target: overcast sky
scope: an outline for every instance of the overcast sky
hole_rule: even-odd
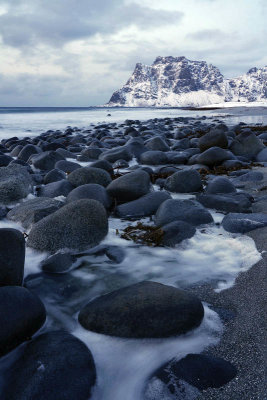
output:
[[[204,60],[217,66],[226,77],[234,77],[244,73],[253,66],[261,67],[267,64],[267,0],[73,0],[0,0],[0,106],[87,106],[107,103],[113,92],[121,87],[130,76],[137,62],[151,64],[157,56],[184,56],[193,60]]]

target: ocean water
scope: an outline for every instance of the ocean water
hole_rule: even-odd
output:
[[[247,107],[217,110],[202,110],[193,111],[175,108],[107,108],[85,107],[81,108],[59,107],[24,107],[0,107],[0,140],[6,138],[14,136],[20,137],[31,136],[36,136],[50,129],[56,130],[57,129],[61,130],[69,126],[81,128],[88,128],[91,124],[95,124],[107,122],[122,122],[127,119],[131,119],[143,121],[153,118],[178,117],[199,117],[204,116],[209,117],[219,117],[224,119],[228,124],[236,124],[242,121],[246,123],[253,124],[259,123],[263,124],[267,124],[267,108],[251,108]]]
[[[223,214],[212,212],[215,223],[197,230],[196,235],[173,248],[154,248],[138,245],[123,239],[118,235],[131,222],[109,217],[109,232],[103,243],[121,247],[125,253],[125,258],[121,264],[113,264],[106,257],[91,259],[83,258],[78,268],[68,273],[45,277],[41,275],[40,262],[49,255],[26,248],[25,278],[35,275],[31,282],[31,289],[40,296],[46,307],[48,316],[44,331],[48,329],[66,329],[85,342],[92,352],[95,360],[97,371],[97,383],[93,395],[93,400],[144,400],[144,391],[147,380],[156,369],[173,357],[179,359],[190,353],[199,353],[209,346],[217,343],[223,331],[223,327],[218,315],[205,303],[205,317],[200,327],[185,335],[163,340],[134,340],[113,338],[86,331],[77,322],[78,312],[87,301],[102,294],[142,280],[151,280],[182,288],[206,282],[212,283],[215,291],[221,291],[233,285],[238,274],[254,265],[261,257],[252,239],[244,235],[233,235],[224,231],[217,223],[221,222]],[[145,121],[150,118],[158,118],[188,116],[197,116],[218,117],[230,124],[234,124],[242,121],[253,124],[260,123],[267,124],[267,114],[261,110],[230,110],[232,116],[227,116],[229,111],[192,111],[177,109],[154,109],[58,108],[0,108],[0,138],[34,136],[50,129],[64,129],[68,126],[76,126],[80,128],[87,128],[92,124],[107,122],[122,122],[126,119],[137,119]],[[24,231],[21,224],[5,220],[0,221],[0,228],[10,227]],[[172,194],[173,198],[190,198],[192,195]],[[8,355],[4,361],[0,361],[0,370],[9,362]],[[62,288],[70,288],[66,295]],[[149,219],[143,219],[143,223],[150,223]]]

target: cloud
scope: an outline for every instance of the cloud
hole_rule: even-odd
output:
[[[169,24],[178,24],[184,15],[178,11],[173,12],[164,10],[157,10],[144,6],[132,3],[127,4],[122,0],[62,0],[27,0],[27,7],[24,0],[11,0],[8,7],[8,12],[0,15],[0,32],[4,44],[18,48],[43,43],[55,46],[62,46],[66,43],[75,40],[91,37],[97,34],[111,34],[133,25],[145,30]]]
[[[232,40],[236,34],[232,34],[230,35],[218,29],[205,29],[190,33],[186,35],[187,38],[199,41],[210,41],[228,39],[230,36]]]

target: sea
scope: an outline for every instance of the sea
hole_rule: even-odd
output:
[[[33,280],[33,289],[41,298],[47,308],[48,316],[46,324],[42,331],[54,329],[66,329],[84,342],[91,350],[96,364],[97,374],[97,383],[92,396],[92,400],[139,400],[159,398],[157,384],[149,388],[149,394],[144,394],[148,378],[163,364],[174,357],[180,359],[190,353],[198,353],[219,341],[223,331],[223,325],[218,315],[208,304],[204,304],[205,316],[201,326],[188,334],[168,339],[139,340],[114,338],[86,331],[77,322],[78,311],[88,296],[92,298],[99,295],[142,280],[151,280],[182,288],[206,282],[215,282],[213,290],[220,291],[233,285],[236,277],[241,271],[245,271],[262,258],[253,240],[245,235],[231,234],[225,231],[219,225],[224,215],[211,210],[215,224],[204,229],[198,229],[194,237],[183,242],[174,248],[153,248],[130,243],[117,235],[118,230],[121,231],[130,223],[113,217],[109,217],[109,233],[103,243],[119,246],[124,249],[126,256],[121,264],[110,264],[109,260],[97,259],[93,262],[84,259],[81,267],[66,274],[45,277],[41,275],[40,262],[49,255],[26,248],[25,277],[36,274],[36,280]],[[243,122],[253,125],[260,124],[267,125],[267,108],[260,107],[254,108],[243,107],[231,109],[194,110],[174,108],[153,108],[39,107],[0,107],[0,138],[35,136],[48,130],[62,130],[68,126],[82,128],[88,128],[93,125],[111,122],[121,123],[127,119],[144,121],[155,118],[192,117],[204,117],[209,121],[217,119],[231,125]],[[5,219],[0,222],[0,228],[12,227],[24,231],[21,225]],[[0,360],[0,384],[2,374],[13,355]],[[192,195],[174,194],[174,198],[192,198]],[[63,287],[68,288],[69,297],[64,295]],[[166,394],[164,400],[173,399]],[[144,224],[150,220],[143,219]],[[31,194],[28,199],[35,197]],[[59,284],[61,289],[57,290]]]

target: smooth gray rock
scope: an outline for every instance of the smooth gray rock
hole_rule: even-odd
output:
[[[165,152],[170,150],[170,149],[166,142],[159,136],[156,136],[152,138],[145,142],[145,146],[150,150],[157,151],[161,151]]]
[[[230,149],[235,155],[239,156],[243,156],[249,159],[251,159],[257,155],[265,147],[260,139],[251,131],[244,131],[237,135],[235,140],[231,143]]]
[[[114,198],[119,202],[127,202],[135,200],[148,193],[150,189],[150,178],[148,173],[142,170],[137,170],[137,171],[126,174],[114,180],[108,185],[107,190],[110,196]]]
[[[32,179],[26,168],[26,167],[17,164],[13,164],[6,167],[0,168],[0,203],[7,203],[19,200],[27,196],[31,192],[32,188]]]
[[[217,129],[212,129],[211,131],[207,133],[199,139],[199,147],[202,152],[212,147],[219,147],[225,149],[229,148],[228,147],[228,140],[226,135],[225,132]]]
[[[267,162],[267,149],[266,147],[264,148],[258,153],[257,153],[256,157],[256,161],[261,162]]]
[[[225,230],[232,233],[245,233],[251,231],[255,229],[260,228],[267,226],[267,214],[261,213],[252,213],[248,214],[242,213],[230,213],[225,216],[222,222],[222,225]]]
[[[227,151],[219,147],[211,147],[195,157],[198,163],[203,164],[209,166],[215,166],[219,165],[226,160],[231,159],[231,157]]]
[[[214,178],[213,180],[208,182],[205,192],[209,194],[228,193],[232,193],[236,192],[236,189],[232,182],[228,179],[229,178],[219,176],[219,177]]]
[[[122,218],[130,218],[128,219],[137,218],[142,218],[142,217],[154,215],[161,204],[166,200],[171,198],[167,192],[163,191],[155,191],[157,192],[152,192],[145,195],[136,200],[117,206],[115,210],[116,215]]]
[[[25,240],[23,234],[19,231],[15,229],[7,228],[2,228],[0,231],[0,286],[18,286],[22,285],[23,281],[24,272],[25,250]]]
[[[70,203],[64,206],[57,211],[33,225],[28,237],[27,246],[43,251],[55,252],[61,249],[67,249],[65,248],[80,250],[97,245],[108,234],[108,221],[106,211],[102,204],[95,200],[81,199]]]
[[[97,184],[101,185],[105,187],[109,185],[111,181],[111,178],[108,172],[102,169],[93,167],[85,167],[77,169],[68,175],[68,181],[75,187],[76,187],[87,184]]]
[[[64,160],[64,157],[57,152],[55,151],[47,151],[34,156],[30,159],[34,167],[41,170],[48,171],[49,171],[55,168],[55,165],[57,161]]]
[[[64,179],[62,180],[50,183],[40,187],[37,189],[37,193],[39,197],[48,197],[53,198],[55,197],[62,196],[66,197],[74,188],[74,187],[68,180]]]
[[[139,159],[141,164],[154,165],[166,164],[168,162],[168,158],[165,152],[159,151],[147,151],[141,154]]]
[[[99,159],[108,161],[111,163],[113,163],[120,159],[122,159],[126,161],[130,161],[132,158],[133,157],[129,147],[126,144],[125,146],[117,147],[104,152],[99,156]]]
[[[86,329],[102,334],[121,337],[134,338],[160,338],[173,336],[185,333],[199,326],[204,316],[204,310],[201,301],[196,297],[189,293],[179,289],[154,282],[144,281],[115,291],[99,297],[90,302],[80,311],[78,319],[81,325]]]
[[[80,164],[73,162],[65,160],[59,160],[61,161],[57,161],[55,165],[55,168],[65,172],[65,173],[69,173],[76,170],[77,169],[81,168]]]
[[[45,175],[43,182],[44,184],[48,184],[54,182],[60,181],[66,178],[66,174],[62,170],[56,169],[54,169],[50,171]]]
[[[204,206],[208,208],[215,209],[219,211],[230,212],[249,212],[252,204],[249,196],[243,193],[225,193],[223,194],[205,194],[197,195],[197,200]]]
[[[6,286],[0,288],[0,323],[1,327],[0,334],[0,356],[4,355],[28,339],[41,328],[45,321],[46,317],[46,312],[43,304],[37,296],[24,287],[14,286]]]
[[[37,154],[41,153],[41,149],[35,145],[29,144],[25,146],[24,146],[21,150],[17,156],[18,159],[27,162],[31,155],[36,154]]]
[[[82,185],[76,188],[69,193],[66,199],[67,203],[81,199],[93,199],[99,201],[107,209],[111,207],[112,201],[112,200],[106,189],[102,186],[98,184],[85,184],[87,185]]]
[[[37,222],[43,218],[53,213],[63,206],[64,204],[63,202],[49,198],[41,197],[42,198],[37,198],[26,201],[13,208],[8,212],[7,217],[8,219],[16,222],[20,222],[25,229],[27,229],[33,224]]]
[[[184,240],[193,237],[196,232],[196,230],[194,226],[183,221],[174,221],[161,227],[162,231],[164,232],[162,244],[166,246],[172,247]]]
[[[173,174],[169,177],[167,179],[165,183],[165,188],[170,191],[172,192],[185,193],[196,192],[202,190],[203,187],[201,177],[198,171],[194,170],[186,170],[182,171],[179,171]]]
[[[163,202],[157,211],[155,218],[155,224],[158,226],[163,226],[177,220],[186,222],[196,226],[213,222],[213,219],[209,211],[204,208],[199,202],[191,200],[178,200],[170,199]]]
[[[7,375],[4,387],[3,400],[88,400],[91,396],[92,388],[96,381],[96,371],[94,361],[91,352],[85,344],[74,336],[64,331],[52,331],[41,335],[37,337],[28,344],[19,358],[12,366]]]

